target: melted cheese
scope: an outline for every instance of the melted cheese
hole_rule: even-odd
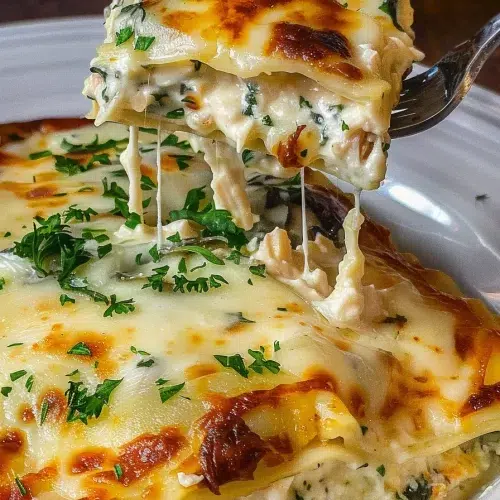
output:
[[[0,292],[0,386],[13,389],[0,397],[0,500],[19,497],[15,474],[33,496],[69,498],[102,497],[210,500],[219,489],[222,498],[272,498],[273,490],[307,497],[300,484],[309,480],[314,494],[323,473],[329,487],[343,495],[374,494],[377,499],[402,493],[423,475],[440,495],[464,480],[480,473],[479,458],[464,451],[464,442],[486,433],[500,430],[498,320],[476,302],[450,294],[450,281],[396,252],[385,230],[360,214],[343,194],[331,187],[316,190],[320,211],[311,202],[303,220],[321,226],[325,217],[344,219],[345,242],[338,233],[334,243],[319,235],[294,250],[290,241],[307,232],[293,230],[287,221],[267,235],[260,225],[247,235],[263,239],[253,258],[266,262],[266,277],[255,276],[245,247],[239,264],[227,259],[231,251],[218,241],[208,247],[225,262],[222,266],[181,248],[167,249],[158,263],[148,255],[155,239],[158,210],[153,202],[144,212],[144,238],[124,241],[114,235],[124,218],[107,213],[114,208],[113,199],[103,196],[102,178],[128,190],[127,178],[118,176],[121,142],[107,149],[111,165],[95,164],[90,170],[71,176],[55,169],[54,157],[29,160],[28,155],[46,148],[61,155],[63,139],[78,145],[126,137],[125,128],[113,126],[59,130],[34,131],[35,125],[7,129],[27,139],[10,143],[0,127],[0,198],[10,214],[0,216],[0,237],[0,245],[6,250],[31,230],[33,216],[65,211],[72,204],[99,212],[87,222],[69,222],[71,234],[79,236],[85,228],[105,230],[114,249],[99,260],[94,242],[87,245],[94,257],[76,270],[77,278],[86,278],[89,288],[119,300],[134,299],[135,311],[103,318],[107,306],[77,292],[62,290],[53,275],[40,279],[29,262],[8,252],[0,252],[0,275],[5,281]],[[173,168],[172,156],[184,150],[162,146],[160,152],[145,133],[145,143],[127,149],[143,153],[140,174],[158,179],[168,196],[159,196],[162,215],[182,207],[189,188],[211,184],[211,169],[196,152],[185,170]],[[121,380],[98,417],[87,422],[67,422],[69,381],[80,382],[92,393],[105,379]],[[182,257],[190,280],[219,274],[227,283],[203,293],[173,292]],[[261,197],[276,202],[276,189],[299,210],[298,186],[286,187],[274,180],[274,184],[252,184],[247,196],[255,206]],[[335,290],[363,293],[365,306],[339,309],[338,313],[355,312],[348,317],[328,316]],[[198,237],[200,227],[182,219],[162,226],[162,234]],[[214,355],[229,356],[240,354],[249,372],[248,378],[218,362]],[[162,292],[144,287],[157,267],[169,267]],[[180,391],[162,404],[158,379],[168,380],[167,386],[185,383]],[[250,369],[256,355],[280,364],[278,372]],[[91,355],[73,355],[67,351],[82,342],[89,347]],[[91,152],[65,156],[86,164]],[[333,475],[352,477],[352,485],[338,484]],[[76,300],[61,306],[62,292]],[[266,209],[258,210],[263,225],[267,219]],[[30,392],[25,388],[29,375],[34,375]],[[383,464],[386,470],[383,482],[377,469]],[[139,195],[156,196],[154,188]],[[310,279],[321,275],[321,287]],[[316,188],[307,183],[303,195]],[[115,466],[121,466],[122,476],[117,478]],[[455,478],[449,485],[440,475]],[[367,313],[376,300],[376,312]]]
[[[182,130],[226,141],[240,153],[245,149],[260,150],[276,156],[285,167],[305,165],[315,166],[366,189],[376,188],[385,175],[388,136],[391,110],[398,101],[403,73],[422,55],[414,49],[409,26],[412,11],[407,1],[399,8],[407,32],[398,29],[373,0],[359,10],[345,9],[335,2],[315,1],[304,6],[300,1],[284,0],[275,5],[235,0],[220,6],[217,0],[206,0],[202,2],[156,2],[140,8],[127,1],[113,6],[106,22],[107,37],[91,65],[98,70],[86,82],[84,93],[95,101],[91,116],[99,123],[109,120],[125,123],[155,126],[161,119],[166,130]],[[134,50],[133,39],[116,46],[116,33],[134,27],[136,37],[143,33],[156,37],[148,51]]]

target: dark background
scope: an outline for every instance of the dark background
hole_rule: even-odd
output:
[[[450,48],[474,34],[485,22],[496,14],[500,12],[500,0],[411,0],[415,11],[415,28],[417,46],[427,54],[425,64],[431,64],[440,58]],[[42,18],[80,15],[101,14],[104,7],[111,1],[105,0],[0,0],[0,23]],[[478,79],[479,83],[500,92],[500,48],[485,66]]]

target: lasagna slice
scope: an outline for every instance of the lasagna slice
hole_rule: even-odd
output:
[[[157,143],[157,134],[142,132],[140,180],[144,225],[154,226],[161,210],[163,245],[157,245],[155,230],[124,239],[123,228],[135,229],[141,222],[129,209],[128,180],[118,158],[128,148],[127,129],[111,123],[97,129],[84,121],[46,121],[0,127],[0,200],[6,209],[0,221],[0,499],[25,498],[147,498],[177,500],[234,499],[440,498],[471,491],[498,470],[500,418],[499,321],[479,301],[463,298],[450,278],[421,266],[415,257],[397,252],[386,229],[352,208],[352,200],[331,185],[321,174],[307,172],[303,187],[295,176],[284,181],[247,167],[247,196],[259,221],[249,232],[235,225],[228,211],[213,206],[212,172],[201,154],[188,149],[179,135]],[[343,310],[353,314],[338,316],[335,291],[341,281],[347,298]],[[302,245],[301,202],[306,205],[307,237]],[[166,193],[159,208],[152,201],[162,189]]]
[[[391,110],[398,100],[403,76],[421,55],[413,46],[412,11],[408,0],[351,0],[342,5],[334,0],[286,0],[271,2],[241,0],[129,1],[115,0],[107,11],[106,37],[91,65],[91,75],[86,81],[84,94],[94,101],[90,116],[98,125],[107,121],[186,132],[227,142],[241,154],[245,150],[256,150],[275,156],[285,168],[317,167],[364,189],[375,189],[385,176]]]

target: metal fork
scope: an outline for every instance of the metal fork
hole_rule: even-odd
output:
[[[492,19],[472,38],[462,43],[456,47],[427,71],[404,81],[400,101],[392,113],[391,119],[390,134],[392,138],[400,138],[426,130],[436,125],[449,115],[458,105],[470,89],[479,72],[486,61],[500,44],[500,13]]]

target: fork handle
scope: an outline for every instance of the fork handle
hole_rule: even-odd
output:
[[[487,60],[500,45],[500,14],[498,14],[487,23],[470,39],[461,43],[446,55],[438,64],[443,69],[450,64],[456,74],[466,69],[470,76],[464,83],[464,91],[467,92],[476,78],[479,72]],[[469,56],[464,58],[464,53]]]

